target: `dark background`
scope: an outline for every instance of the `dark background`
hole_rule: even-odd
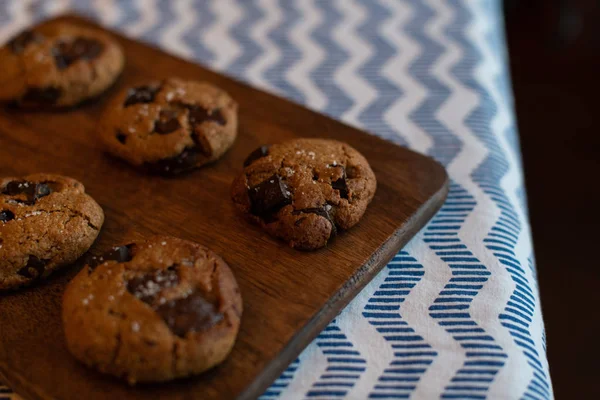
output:
[[[517,117],[523,155],[526,184],[540,287],[543,315],[545,319],[550,370],[556,399],[600,399],[600,311],[600,259],[598,251],[600,235],[600,66],[600,0],[505,0],[506,26]]]

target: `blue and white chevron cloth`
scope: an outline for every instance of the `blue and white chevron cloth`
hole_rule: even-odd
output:
[[[319,337],[310,345],[261,398],[268,399],[436,399],[553,399],[546,354],[544,329],[540,305],[507,62],[500,0],[121,0],[69,1],[0,0],[0,42],[32,22],[71,9],[88,14],[132,37],[138,38],[316,110],[436,158],[446,166],[452,181],[449,198],[432,222],[410,242]],[[0,387],[0,399],[16,398],[8,388]]]

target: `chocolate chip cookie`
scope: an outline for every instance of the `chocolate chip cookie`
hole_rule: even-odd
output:
[[[63,301],[63,322],[68,348],[77,359],[99,371],[125,379],[130,383],[167,381],[200,373],[222,362],[232,349],[239,328],[242,309],[242,300],[235,278],[226,263],[212,251],[196,243],[175,238],[156,236],[143,243],[132,243],[110,249],[106,254],[91,259],[67,286]]]
[[[86,193],[83,184],[73,179],[57,175],[38,174],[17,178],[0,178],[0,289],[16,288],[47,276],[59,268],[72,263],[88,250],[98,235],[104,220],[104,214],[99,205]]]
[[[304,250],[312,250],[325,246],[330,239],[336,235],[338,229],[349,229],[361,219],[376,190],[376,178],[367,161],[360,153],[347,144],[337,141],[321,139],[297,139],[270,146],[261,146],[250,154],[245,161],[243,173],[236,178],[232,187],[232,198],[237,208],[257,222],[270,234],[286,241],[292,247]]]
[[[237,135],[237,103],[224,91],[207,83],[181,80],[172,78],[159,82],[153,82],[129,88],[119,94],[105,112],[100,129],[100,134],[109,152],[151,172],[163,175],[171,175],[178,174],[217,160],[231,147]]]
[[[122,50],[115,40],[103,32],[62,22],[55,22],[23,31],[14,37],[0,49],[0,101],[11,102],[23,107],[40,107],[47,108],[71,106],[102,93],[114,82],[123,69],[124,59]]]

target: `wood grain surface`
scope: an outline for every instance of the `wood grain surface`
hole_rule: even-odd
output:
[[[222,255],[236,275],[244,300],[244,313],[238,339],[231,355],[223,364],[201,376],[165,384],[132,387],[83,367],[67,353],[60,320],[60,304],[64,286],[80,267],[74,266],[33,287],[20,291],[0,294],[0,372],[8,384],[27,399],[130,399],[153,398],[178,399],[249,399],[258,397],[318,334],[439,209],[447,193],[448,180],[445,170],[433,160],[365,133],[277,97],[263,92],[146,45],[115,35],[126,51],[127,65],[115,87],[95,101],[75,109],[56,113],[0,109],[0,176],[8,176],[44,172],[63,174],[80,180],[105,211],[106,222],[91,253],[99,253],[113,245],[157,234],[167,234],[202,243]],[[237,215],[230,199],[230,185],[248,153],[263,143],[273,143],[296,137],[326,137],[345,141],[362,152],[369,161],[378,178],[378,192],[359,225],[333,239],[328,247],[315,252],[299,252],[272,238]],[[147,175],[104,153],[94,132],[106,101],[118,90],[126,86],[169,76],[209,81],[227,90],[240,104],[239,137],[231,150],[219,162],[185,176],[170,179]],[[73,15],[60,18],[85,25],[91,23]]]

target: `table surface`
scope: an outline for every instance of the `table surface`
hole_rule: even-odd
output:
[[[90,15],[108,26],[229,75],[436,158],[445,165],[452,180],[448,201],[434,220],[413,239],[263,395],[263,399],[338,398],[553,398],[546,356],[545,341],[527,213],[522,170],[506,58],[500,1],[365,0],[255,1],[230,0],[210,1],[12,1],[0,2],[0,42],[35,21],[69,9]],[[0,396],[11,398],[10,390],[0,388]]]

